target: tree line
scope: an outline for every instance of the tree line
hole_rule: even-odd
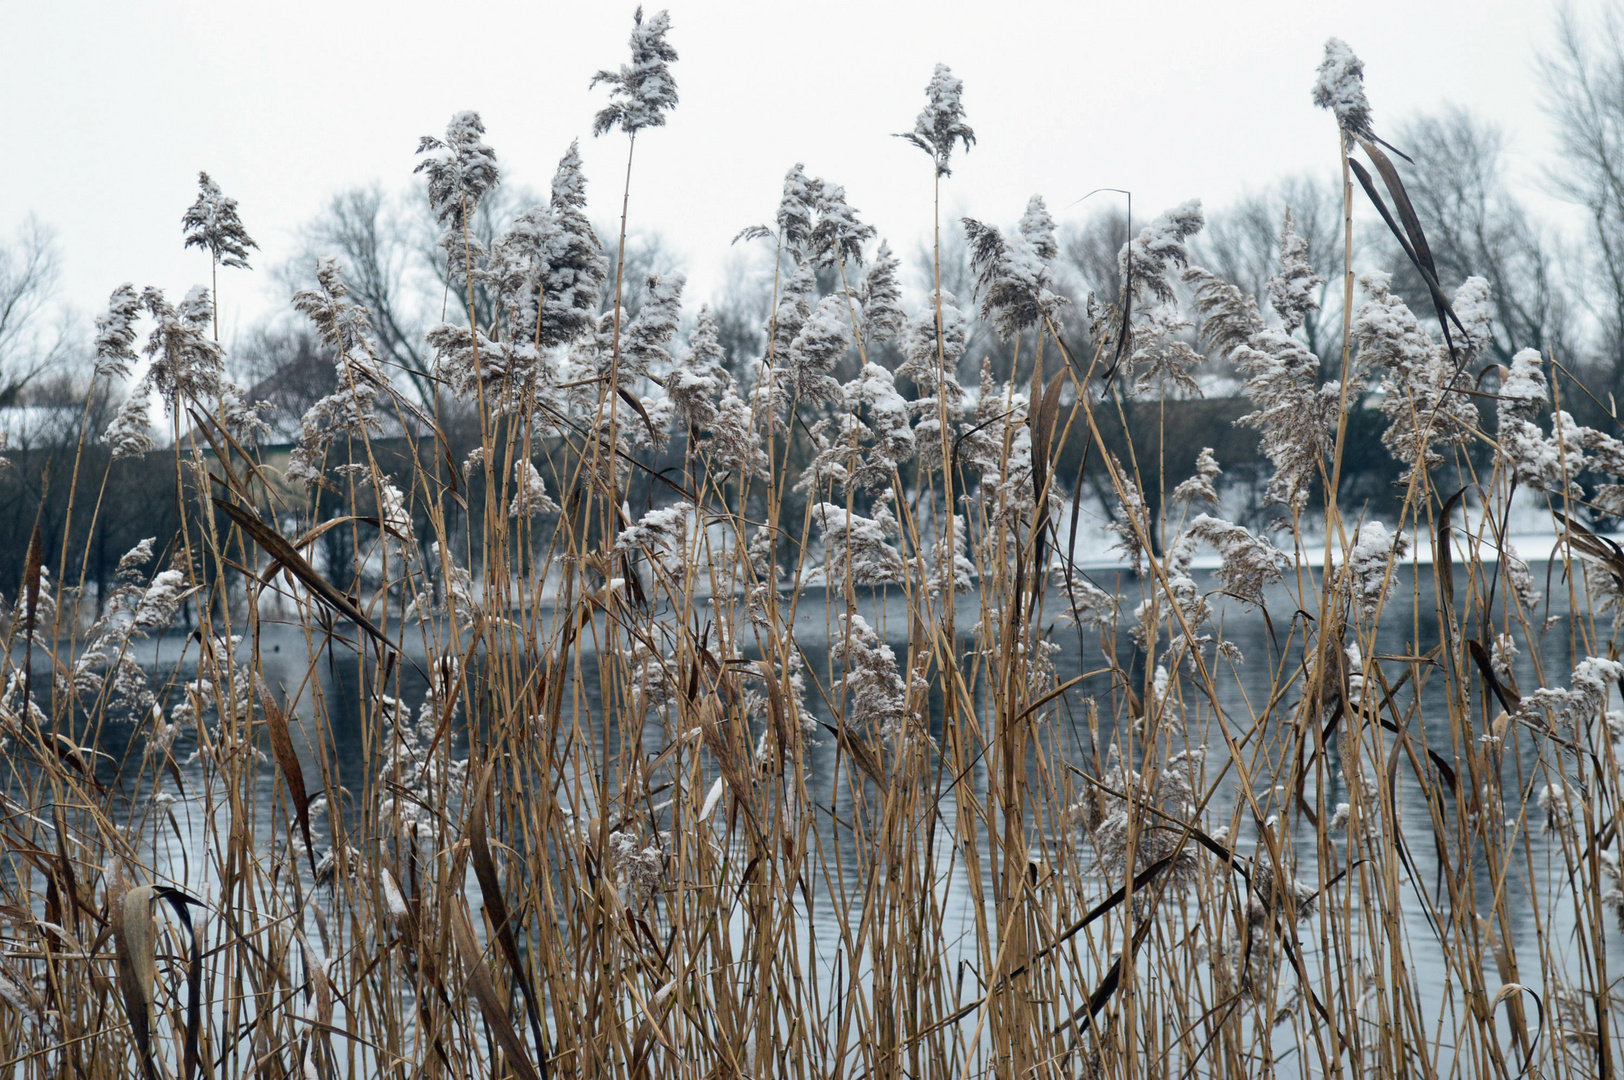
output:
[[[1413,117],[1393,130],[1392,141],[1409,159],[1399,164],[1447,293],[1473,274],[1489,281],[1495,316],[1490,354],[1503,365],[1520,349],[1535,348],[1549,359],[1561,405],[1587,426],[1616,426],[1616,395],[1624,385],[1624,139],[1624,22],[1616,8],[1588,26],[1570,11],[1558,15],[1554,47],[1539,60],[1557,152],[1544,182],[1551,193],[1583,209],[1585,227],[1567,235],[1515,197],[1503,134],[1493,122],[1462,107]],[[171,539],[179,525],[174,497],[174,448],[114,463],[96,438],[113,418],[120,389],[90,378],[84,330],[47,318],[58,258],[48,230],[32,222],[0,248],[0,414],[29,408],[28,424],[11,423],[0,482],[0,582],[19,580],[32,529],[66,541],[67,563],[82,567],[88,582],[105,588],[123,551],[146,536]],[[456,288],[422,190],[388,191],[376,185],[340,192],[301,230],[297,253],[270,271],[289,294],[312,283],[318,257],[339,259],[354,302],[367,308],[384,365],[437,425],[446,469],[478,439],[440,383],[425,332],[450,312],[477,327],[495,323],[494,294],[480,283]],[[1275,178],[1253,193],[1207,213],[1208,226],[1190,245],[1198,262],[1262,302],[1278,266],[1282,223],[1288,213],[1318,277],[1317,308],[1298,333],[1329,379],[1339,376],[1342,360],[1342,187],[1337,176],[1313,174]],[[1128,397],[1102,434],[1122,459],[1164,463],[1167,476],[1186,476],[1204,447],[1223,461],[1222,493],[1235,520],[1262,527],[1277,513],[1262,497],[1269,470],[1254,433],[1234,423],[1247,409],[1236,373],[1210,363],[1194,391],[1174,389]],[[1120,205],[1098,210],[1060,229],[1056,289],[1066,299],[1054,322],[1072,357],[1086,365],[1107,338],[1124,289],[1119,253],[1149,215]],[[228,350],[230,367],[255,401],[267,402],[268,444],[293,442],[305,411],[336,389],[332,357],[313,330],[288,313],[247,330]],[[741,243],[708,305],[728,369],[744,383],[751,362],[766,355],[778,269],[767,256]],[[1350,388],[1348,451],[1342,462],[1340,502],[1381,517],[1395,506],[1401,467],[1380,443],[1386,420],[1372,405],[1373,384]],[[926,291],[939,271],[942,288],[970,312],[976,290],[970,239],[958,224],[944,232],[939,268],[928,244],[911,253],[913,283]],[[1028,381],[1039,357],[999,338],[989,323],[972,317],[958,379],[974,387],[984,364],[998,380]],[[1389,271],[1397,295],[1423,299],[1427,288],[1382,224],[1361,211],[1353,256],[1356,269]],[[680,260],[655,232],[627,237],[622,304],[634,317],[650,276],[674,272]],[[487,246],[537,198],[511,185],[497,189],[478,207],[470,232]],[[1071,440],[1056,474],[1086,502],[1109,503],[1102,460],[1084,460],[1085,440]],[[682,432],[635,469],[627,501],[654,504],[685,449]],[[426,427],[405,417],[384,436],[397,453],[421,458]],[[805,426],[791,433],[787,463],[792,473],[815,456],[815,438]],[[333,529],[322,561],[341,575],[350,565],[345,530]],[[63,482],[76,463],[96,465],[106,484],[93,494]],[[355,516],[360,510],[341,492],[324,489],[316,495],[325,516]],[[895,372],[903,357],[889,344],[867,359]],[[862,367],[854,348],[834,376],[844,382]],[[617,259],[615,231],[597,229],[611,264]],[[841,288],[831,269],[817,281],[820,296]],[[1492,401],[1481,405],[1485,429],[1492,430]],[[1162,492],[1144,492],[1154,516]],[[607,283],[600,307],[613,306]],[[1184,331],[1196,343],[1200,325]]]

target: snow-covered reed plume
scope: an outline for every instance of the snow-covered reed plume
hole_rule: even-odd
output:
[[[811,230],[809,247],[814,266],[859,265],[863,263],[863,245],[876,234],[876,229],[857,220],[857,211],[848,204],[843,186],[819,179],[816,183],[815,211],[816,219]]]
[[[214,311],[209,291],[199,285],[190,290],[179,305],[171,305],[160,290],[149,287],[143,292],[143,302],[155,323],[145,351],[152,363],[145,378],[158,393],[171,412],[182,412],[187,403],[204,401],[217,397],[225,377],[225,350],[207,335]]]
[[[831,659],[843,666],[845,673],[839,685],[852,696],[845,715],[847,726],[860,730],[868,730],[887,738],[903,733],[908,716],[906,686],[898,670],[894,651],[876,633],[862,615],[840,615],[840,627],[831,643]]]
[[[586,214],[585,181],[577,146],[573,141],[554,173],[549,204],[522,211],[492,246],[488,275],[500,293],[506,318],[506,336],[498,373],[487,373],[487,381],[500,382],[506,407],[518,407],[532,395],[541,395],[542,403],[550,405],[554,371],[548,352],[588,336],[596,330],[599,299],[608,271],[607,258]]]
[[[1216,486],[1216,481],[1223,471],[1213,454],[1212,448],[1204,447],[1198,455],[1194,473],[1176,486],[1171,496],[1172,501],[1191,505],[1198,501],[1203,502],[1215,507],[1219,504],[1219,496]]]
[[[114,461],[140,456],[149,452],[154,445],[150,430],[149,395],[147,382],[143,381],[128,394],[104,433],[103,438],[110,451]]]
[[[906,325],[899,343],[906,359],[896,370],[896,378],[912,380],[919,394],[909,405],[918,418],[914,431],[921,461],[928,466],[938,466],[942,459],[942,412],[950,425],[962,415],[966,395],[955,374],[967,347],[969,334],[969,317],[956,304],[954,294],[944,291],[927,295],[919,311]]]
[[[1314,291],[1326,281],[1314,268],[1309,258],[1309,242],[1296,231],[1290,207],[1285,212],[1281,228],[1278,272],[1269,279],[1268,292],[1271,308],[1280,320],[1282,332],[1293,335],[1320,306]]]
[[[210,335],[215,310],[208,290],[201,286],[194,287],[179,305],[170,305],[161,290],[149,287],[140,294],[140,303],[154,322],[144,352],[151,360],[147,372],[131,391],[103,436],[116,458],[140,455],[151,448],[147,408],[151,393],[156,390],[168,413],[180,424],[190,407],[209,414],[239,443],[250,445],[269,428],[260,414],[271,407],[267,402],[246,402],[241,391],[226,375],[224,349]],[[110,376],[128,369],[134,310],[127,287],[116,292],[102,328],[97,364]]]
[[[185,233],[185,247],[200,247],[208,251],[214,264],[249,270],[249,249],[259,247],[246,231],[239,215],[237,200],[227,197],[206,172],[199,172],[199,197],[183,216],[182,222]]]
[[[312,485],[320,483],[323,461],[333,440],[345,436],[363,437],[382,428],[373,408],[378,394],[388,388],[377,347],[372,337],[369,312],[349,299],[341,268],[335,259],[319,259],[316,270],[317,288],[296,292],[292,304],[315,324],[323,342],[334,351],[338,388],[311,406],[301,419],[301,437],[290,458],[287,474],[290,481]]]
[[[558,513],[559,507],[547,494],[545,483],[535,466],[530,460],[518,460],[514,466],[514,493],[509,509],[509,516],[514,517],[531,518],[544,513]]]
[[[1439,447],[1463,445],[1477,429],[1477,413],[1468,394],[1471,376],[1462,374],[1446,348],[1435,344],[1405,303],[1391,292],[1391,275],[1374,271],[1360,279],[1365,298],[1353,318],[1352,335],[1361,368],[1381,375],[1382,411],[1390,419],[1382,440],[1394,457],[1409,466],[1404,478],[1433,468],[1444,462]]]
[[[1222,561],[1217,575],[1226,590],[1236,597],[1254,604],[1262,604],[1264,587],[1280,580],[1289,558],[1267,540],[1234,523],[1201,513],[1188,524],[1185,531],[1192,538],[1209,544],[1217,551]]]
[[[851,343],[852,323],[845,297],[832,294],[821,299],[790,341],[786,360],[792,394],[804,403],[812,404],[837,400],[840,394],[840,383],[832,376],[837,363]]]
[[[972,268],[977,272],[976,292],[981,298],[981,318],[992,321],[1003,339],[1011,339],[1021,330],[1036,326],[1053,317],[1065,300],[1054,291],[1050,262],[1058,252],[1053,221],[1039,196],[1033,196],[1018,230],[1008,239],[996,228],[969,218],[962,219],[971,248]]]
[[[1268,282],[1268,295],[1279,326],[1267,326],[1251,297],[1209,271],[1193,267],[1183,276],[1195,289],[1195,305],[1202,318],[1202,336],[1219,358],[1229,360],[1247,378],[1242,389],[1257,408],[1236,421],[1262,431],[1262,450],[1275,468],[1267,488],[1267,498],[1298,512],[1305,506],[1332,446],[1342,388],[1336,380],[1319,383],[1320,359],[1294,335],[1317,305],[1312,293],[1323,281],[1306,259],[1306,243],[1295,231],[1288,211],[1282,226],[1279,270]]]
[[[963,81],[953,75],[948,65],[937,63],[926,91],[927,103],[918,116],[913,131],[898,135],[931,156],[938,177],[950,175],[950,161],[955,145],[962,145],[966,153],[976,141],[973,129],[965,123],[965,111],[962,103]]]
[[[930,590],[933,596],[967,595],[973,590],[980,571],[971,557],[966,540],[965,519],[963,515],[953,515],[951,542],[944,536],[933,543],[930,554]]]
[[[1371,520],[1361,524],[1356,532],[1348,560],[1348,567],[1351,578],[1351,598],[1357,612],[1365,618],[1375,620],[1390,593],[1397,568],[1410,548],[1410,540],[1402,533],[1393,534],[1379,521]]]
[[[0,913],[0,984],[0,1058],[23,1080],[192,1072],[207,1060],[274,1075],[436,1070],[523,1075],[731,1074],[1104,1075],[1251,1075],[1264,1062],[1342,1062],[1356,1074],[1481,1072],[1582,1073],[1598,1058],[1609,976],[1567,956],[1606,957],[1624,891],[1607,824],[1624,812],[1624,715],[1614,710],[1624,559],[1607,530],[1624,507],[1624,442],[1563,355],[1521,351],[1484,281],[1450,272],[1453,342],[1374,274],[1356,299],[1349,384],[1326,380],[1343,343],[1314,313],[1326,291],[1311,205],[1284,214],[1270,278],[1252,278],[1274,240],[1265,222],[1245,283],[1194,264],[1205,214],[1195,201],[1076,252],[1035,195],[1013,228],[976,223],[911,276],[854,208],[869,196],[792,167],[757,244],[760,307],[692,297],[677,273],[609,260],[590,222],[578,146],[559,160],[548,198],[496,214],[497,161],[473,112],[420,148],[441,247],[423,244],[451,315],[402,343],[416,310],[366,311],[370,267],[323,259],[293,304],[320,360],[295,448],[206,445],[251,434],[257,418],[211,329],[215,291],[114,290],[95,330],[96,391],[127,394],[106,436],[117,459],[151,448],[147,411],[158,396],[182,445],[94,476],[107,455],[9,451],[8,491],[41,478],[71,509],[19,516],[0,655]],[[637,137],[675,105],[667,18],[638,18],[596,129]],[[957,78],[939,68],[911,140],[941,177],[972,142]],[[1376,164],[1358,59],[1333,43],[1316,93]],[[1121,273],[1118,307],[1063,308],[1063,262],[1079,251]],[[1455,578],[1402,561],[1448,504]],[[1560,537],[1546,566],[1523,561],[1506,536],[1543,511]],[[181,1005],[256,998],[241,1040]],[[124,538],[130,494],[173,499],[161,524]],[[1501,937],[1535,908],[1569,950]],[[1514,1016],[1514,987],[1568,986],[1543,999],[1582,1003]],[[1491,957],[1503,992],[1487,1009],[1473,986]],[[1364,459],[1383,430],[1400,484]],[[1429,918],[1462,896],[1481,919]]]
[[[679,57],[666,38],[672,26],[668,11],[660,11],[645,23],[640,4],[634,13],[634,26],[629,39],[631,58],[616,71],[601,70],[591,79],[592,88],[601,83],[610,87],[610,103],[598,112],[594,122],[594,134],[600,136],[618,127],[632,137],[645,128],[664,126],[666,114],[677,105],[678,93],[669,65]]]
[[[615,537],[615,549],[623,550],[641,549],[651,554],[667,554],[679,557],[685,554],[688,519],[695,507],[685,502],[679,502],[670,506],[650,511]]]
[[[891,545],[889,537],[895,534],[896,523],[886,504],[882,502],[871,519],[834,504],[820,503],[813,507],[813,519],[820,528],[826,549],[824,565],[818,572],[830,586],[842,581],[858,587],[900,583],[906,571],[906,565],[901,554]]]
[[[680,418],[694,431],[710,427],[717,417],[719,397],[732,388],[732,380],[725,366],[726,354],[719,342],[716,323],[707,306],[702,306],[697,315],[688,347],[666,380],[665,390]]]
[[[485,129],[478,112],[464,111],[454,114],[446,128],[444,140],[431,136],[421,137],[416,153],[424,156],[413,171],[425,173],[430,206],[443,231],[439,241],[451,279],[472,284],[476,269],[485,257],[484,245],[469,226],[483,198],[501,182],[495,151],[484,142]]]
[[[901,291],[897,276],[900,264],[886,242],[882,240],[858,294],[863,318],[863,337],[870,347],[895,339],[906,324],[906,315],[901,304]]]
[[[1191,372],[1201,358],[1186,338],[1192,323],[1179,311],[1176,287],[1179,273],[1190,264],[1187,241],[1204,227],[1205,219],[1200,200],[1190,200],[1163,213],[1124,246],[1119,254],[1118,269],[1126,288],[1133,296],[1124,374],[1139,371],[1132,388],[1138,393],[1165,383],[1195,397],[1202,393]]]
[[[1571,689],[1541,687],[1524,699],[1518,715],[1522,719],[1542,718],[1547,714],[1558,723],[1570,725],[1582,735],[1587,726],[1606,721],[1610,695],[1624,677],[1624,665],[1614,660],[1592,656],[1581,660],[1574,668],[1570,677]]]
[[[1371,138],[1371,110],[1364,88],[1364,65],[1345,42],[1332,36],[1326,43],[1324,55],[1313,90],[1313,104],[1333,112],[1342,130],[1355,137]]]
[[[142,312],[142,299],[131,284],[125,283],[114,290],[109,299],[107,309],[96,318],[95,358],[94,369],[98,378],[125,379],[138,359],[133,347],[137,334],[134,324]]]

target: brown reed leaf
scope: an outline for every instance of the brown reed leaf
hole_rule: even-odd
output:
[[[211,501],[265,551],[271,558],[285,567],[303,582],[311,592],[336,612],[366,632],[387,650],[393,651],[393,644],[367,617],[349,596],[336,589],[311,566],[286,538],[255,515],[219,497],[212,497]]]
[[[322,1051],[323,1065],[332,1061],[331,1036],[334,1008],[333,1004],[334,996],[331,981],[320,953],[311,946],[302,930],[297,930],[294,935],[302,954],[317,1014],[312,1033],[312,1043],[319,1045]]]
[[[1469,652],[1480,673],[1505,710],[1514,716],[1519,710],[1521,703],[1521,694],[1513,687],[1507,687],[1499,678],[1493,667],[1491,656],[1481,643],[1474,639],[1467,642]]]
[[[307,548],[322,536],[334,528],[351,523],[361,523],[387,531],[398,539],[410,541],[387,527],[386,523],[377,517],[362,515],[342,515],[327,520],[308,530],[290,542],[295,549],[300,550]],[[280,563],[274,561],[258,577],[261,583],[268,585],[277,572],[283,569]]]
[[[208,1063],[200,1053],[200,1035],[202,1024],[202,954],[201,943],[190,915],[190,906],[202,906],[201,901],[177,889],[166,886],[156,886],[153,894],[169,904],[188,936],[188,955],[186,973],[188,992],[185,1030],[183,1037],[183,1080],[192,1080],[201,1071],[206,1079],[210,1074]]]
[[[268,687],[263,681],[256,678],[257,688],[269,733],[273,755],[282,772],[303,838],[313,874],[316,870],[309,815],[309,799],[300,762],[292,741],[288,720]]]
[[[785,756],[791,748],[791,727],[787,715],[788,709],[780,680],[768,661],[756,661],[767,689],[769,714],[774,735],[775,757],[775,771],[781,773],[785,766]]]
[[[1568,546],[1602,564],[1614,578],[1620,589],[1624,591],[1624,548],[1609,538],[1598,535],[1571,518],[1564,515],[1565,528],[1561,538]]]
[[[836,737],[839,746],[859,769],[882,788],[887,785],[888,780],[882,757],[863,739],[854,733],[842,723],[838,727],[820,722],[820,725]]]
[[[459,905],[451,919],[453,934],[468,986],[511,1066],[526,1080],[542,1080],[511,1023],[500,995],[483,960],[482,953],[465,910]]]
[[[1454,626],[1454,614],[1453,548],[1451,534],[1451,514],[1469,489],[1464,486],[1445,502],[1438,516],[1435,535],[1434,554],[1435,567],[1434,576],[1437,587],[1441,595],[1441,608],[1449,625]]]
[[[533,1038],[538,1049],[543,1075],[547,1069],[546,1042],[534,991],[522,960],[513,929],[513,921],[502,889],[489,843],[486,806],[495,767],[487,763],[476,786],[467,829],[471,858],[488,917],[508,965],[524,999]]]
[[[1408,219],[1402,228],[1377,190],[1369,173],[1358,161],[1349,158],[1348,163],[1374,206],[1427,286],[1452,357],[1454,348],[1449,326],[1451,320],[1465,332],[1437,281],[1431,255],[1417,220],[1412,231]],[[1399,207],[1400,214],[1415,219],[1414,211],[1392,164],[1380,150],[1361,140],[1361,144],[1371,156]],[[1421,245],[1419,251],[1414,244],[1418,239]]]
[[[1035,612],[1046,577],[1049,520],[1048,505],[1049,472],[1054,433],[1058,420],[1061,392],[1067,373],[1064,368],[1050,379],[1047,385],[1032,403],[1033,412],[1029,419],[1032,429],[1032,444],[1031,448],[1034,508],[1032,535],[1034,555],[1030,611]],[[1038,386],[1041,370],[1034,366],[1034,390]]]
[[[733,809],[743,811],[752,831],[759,833],[753,804],[751,783],[723,726],[726,719],[726,708],[716,693],[707,691],[692,707],[704,744],[710,751],[735,797]]]
[[[151,904],[155,888],[147,883],[130,887],[120,898],[113,925],[120,989],[124,1007],[148,1080],[155,1080],[157,1074],[151,1046],[151,1013],[156,975]]]

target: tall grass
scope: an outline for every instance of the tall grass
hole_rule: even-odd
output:
[[[1584,526],[1595,491],[1569,482],[1611,461],[1604,433],[1569,437],[1527,389],[1540,364],[1502,372],[1499,422],[1477,424],[1469,332],[1425,350],[1445,377],[1380,359],[1381,330],[1351,324],[1342,380],[1389,378],[1389,413],[1416,455],[1393,533],[1307,490],[1336,492],[1343,424],[1295,412],[1270,427],[1285,514],[1277,544],[1195,511],[1214,475],[1169,476],[1157,461],[1115,459],[1103,433],[1135,390],[1175,397],[1178,334],[1157,305],[1192,311],[1203,279],[1175,274],[1197,214],[1162,218],[1124,258],[1128,303],[1100,315],[1094,352],[1078,356],[1056,330],[1040,284],[1017,340],[1032,382],[958,391],[951,300],[936,290],[919,319],[906,453],[884,451],[891,399],[856,380],[820,408],[812,306],[791,281],[811,258],[791,215],[768,234],[784,269],[767,351],[744,389],[721,374],[676,414],[682,468],[650,474],[662,413],[649,387],[702,369],[650,315],[590,311],[567,372],[541,361],[546,284],[504,292],[499,322],[436,331],[449,395],[426,405],[366,381],[369,346],[335,272],[301,302],[336,350],[348,420],[307,443],[304,470],[345,495],[353,515],[326,520],[217,394],[172,387],[174,489],[185,523],[168,552],[135,551],[115,590],[92,595],[53,537],[36,533],[4,657],[0,1067],[10,1076],[901,1076],[1612,1075],[1618,1041],[1611,936],[1620,912],[1620,723],[1609,704],[1623,552]],[[1072,562],[1079,479],[1055,474],[1067,443],[1106,464],[1119,542],[1138,570],[1103,589]],[[845,362],[873,360],[883,298],[856,282],[860,237],[832,255]],[[1535,491],[1562,535],[1543,605],[1504,538],[1511,505]],[[313,554],[330,529],[352,534],[355,589],[341,592]],[[471,266],[466,175],[446,179],[448,240]],[[1216,286],[1200,313],[1215,352],[1246,368],[1215,328],[1245,306]],[[1014,304],[998,262],[1042,243],[994,234],[980,255]],[[101,476],[76,474],[77,514],[96,518],[109,495]],[[452,460],[451,415],[479,435],[471,465]],[[1266,411],[1287,378],[1265,364],[1248,387]],[[1204,543],[1223,556],[1218,578],[1198,586],[1190,556]],[[922,134],[940,183],[957,131]],[[448,170],[477,138],[464,116],[444,143]],[[1399,533],[1433,549],[1434,573],[1409,570]],[[1267,620],[1244,661],[1223,625]],[[662,507],[637,516],[625,502],[634,474]],[[1144,512],[1148,490],[1172,492],[1160,521]],[[1082,657],[1078,677],[1056,675],[1061,650]],[[169,632],[186,604],[196,631]]]

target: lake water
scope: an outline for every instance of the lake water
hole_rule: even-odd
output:
[[[326,699],[337,783],[357,793],[378,767],[363,755],[361,686],[354,651],[338,646],[311,662],[302,630],[266,622],[259,641],[266,681],[287,692],[313,678]],[[1267,592],[1268,616],[1235,602],[1216,604],[1224,636],[1246,656],[1240,666],[1219,665],[1218,702],[1235,731],[1251,727],[1282,660],[1276,644],[1287,641],[1298,602],[1282,584]],[[1528,893],[1529,865],[1535,867],[1535,891],[1545,902],[1513,905],[1512,946],[1523,957],[1572,952],[1573,904],[1553,902],[1566,886],[1562,852],[1543,830],[1544,813],[1531,807],[1507,886],[1515,896]],[[1400,570],[1376,642],[1377,656],[1422,656],[1439,643],[1430,565]],[[1551,685],[1565,686],[1576,659],[1566,591],[1556,570],[1546,584],[1543,564],[1534,564],[1535,576],[1549,598],[1540,614],[1554,619],[1535,656],[1526,647],[1514,667],[1524,695],[1540,684],[1540,667]],[[1090,695],[1100,701],[1101,738],[1110,739],[1115,688],[1109,675],[1094,673],[1068,692],[1045,738],[1080,767],[1092,770],[1096,752],[1084,719],[1083,703]],[[1441,890],[1431,814],[1409,767],[1403,766],[1398,805],[1417,871],[1407,887],[1447,915],[1450,900]],[[1417,901],[1401,910],[1411,945],[1410,972],[1433,1016],[1440,1007],[1447,973],[1423,904]],[[827,737],[808,754],[809,788],[832,800],[817,805],[817,827],[826,842],[833,842],[852,812],[850,787],[833,783],[839,750]],[[819,683],[830,683],[829,642],[835,632],[832,611],[821,591],[801,597],[794,632]],[[1412,734],[1450,760],[1453,742],[1442,673],[1434,671],[1421,688]],[[193,892],[208,896],[208,882],[194,880],[203,864],[203,820],[184,798],[174,806],[179,834],[191,850],[158,849],[175,878],[191,875]],[[1052,659],[1060,683],[1107,666],[1098,632],[1056,627],[1052,639],[1062,646]],[[1516,793],[1538,790],[1531,764],[1539,752],[1534,733],[1516,725],[1502,763],[1507,816],[1517,817]],[[1240,796],[1232,779],[1223,779],[1207,809],[1204,827],[1211,833],[1235,823],[1228,836],[1238,852],[1250,854],[1258,834],[1248,815],[1233,815]],[[857,611],[892,643],[899,660],[906,655],[907,609],[901,596],[878,594],[862,597]],[[839,939],[838,912],[821,878],[804,929],[805,941],[825,961]],[[966,959],[974,960],[975,914],[960,866],[949,877],[946,916]],[[143,663],[168,676],[188,648],[195,664],[196,642],[174,634],[144,645]],[[1144,659],[1128,641],[1126,615],[1118,624],[1115,662],[1143,686]],[[267,763],[256,816],[262,850],[279,841],[269,835],[269,802],[276,789],[272,767]],[[1209,742],[1208,775],[1216,778],[1226,754],[1215,732],[1194,730],[1191,742]],[[1313,830],[1300,821],[1295,841],[1301,859],[1299,872],[1312,879]],[[409,667],[402,670],[401,697],[414,708],[424,692],[423,677]],[[957,621],[961,632],[980,616],[974,595],[960,599]],[[1298,697],[1294,691],[1277,704],[1270,726],[1288,723]],[[113,725],[104,750],[121,758],[128,726]],[[820,720],[833,721],[820,694],[810,693],[804,702]],[[309,689],[288,701],[293,715],[310,716]],[[1615,969],[1624,954],[1614,933],[1609,940],[1608,964]],[[1324,795],[1328,807],[1349,799],[1334,781]],[[1480,896],[1493,891],[1481,858],[1476,866]],[[942,822],[955,820],[952,791],[943,793]],[[1184,698],[1194,702],[1202,693],[1184,672]],[[315,787],[320,775],[306,745],[306,774]],[[940,740],[940,694],[934,694],[933,734]],[[185,733],[177,747],[176,758],[185,760],[194,738]],[[1538,983],[1538,961],[1524,964],[1523,980]],[[1036,836],[1033,846],[1067,842],[1071,837]],[[858,888],[854,864],[838,887]],[[1217,588],[1207,571],[1196,572],[1202,589]],[[457,733],[452,746],[466,753],[465,734]],[[1465,595],[1465,571],[1458,571],[1457,595]],[[1097,900],[1115,887],[1099,881]],[[976,785],[984,790],[985,770],[977,768]],[[1300,619],[1292,659],[1300,656]],[[1425,597],[1418,619],[1412,597]],[[182,770],[195,786],[196,766]],[[657,733],[644,749],[658,752]],[[1393,661],[1391,679],[1406,669]]]

